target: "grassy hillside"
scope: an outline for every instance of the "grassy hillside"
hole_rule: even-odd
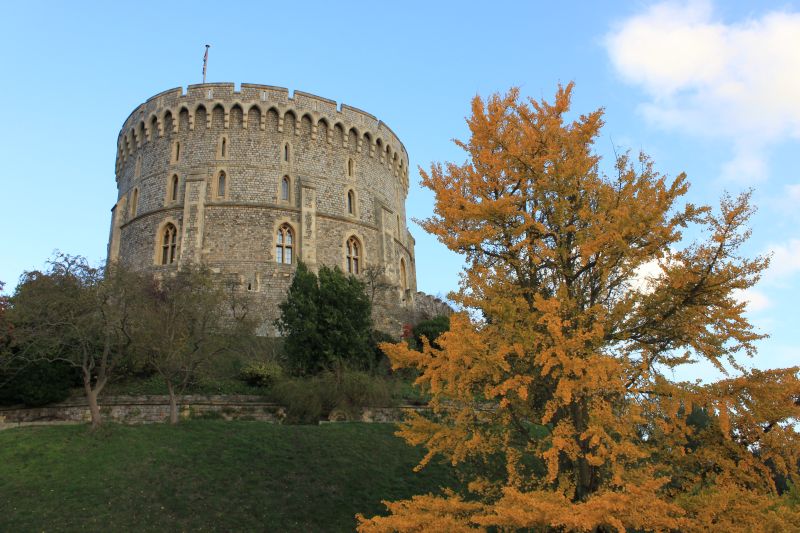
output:
[[[195,420],[173,427],[166,425],[127,426],[111,425],[92,435],[85,426],[29,427],[0,432],[0,531],[348,531],[354,528],[356,511],[369,515],[384,512],[380,500],[400,498],[431,491],[452,483],[451,472],[443,465],[434,465],[415,475],[411,470],[422,454],[393,435],[394,426],[382,424],[334,424],[318,426],[286,426],[241,421]]]

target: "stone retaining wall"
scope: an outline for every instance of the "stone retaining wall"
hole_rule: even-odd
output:
[[[285,419],[286,409],[281,405],[265,401],[264,397],[244,395],[185,395],[178,398],[180,415],[182,419],[201,418],[222,418],[228,420],[254,420],[280,424]],[[84,398],[72,398],[63,402],[36,408],[26,408],[22,406],[0,406],[0,430],[25,425],[52,425],[70,423],[85,423],[90,421],[90,411]],[[165,395],[149,396],[118,396],[100,397],[100,409],[105,420],[122,423],[133,424],[165,422],[169,417],[169,397]],[[328,422],[354,421],[383,423],[400,421],[407,410],[421,410],[416,406],[362,408],[357,414],[333,409],[328,418]]]

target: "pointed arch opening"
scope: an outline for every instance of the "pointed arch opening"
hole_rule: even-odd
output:
[[[131,218],[135,217],[137,212],[138,204],[138,199],[139,193],[138,188],[134,188],[132,193],[130,205],[130,209],[129,213]]]
[[[346,210],[349,215],[355,215],[356,207],[355,195],[354,190],[350,189],[347,191],[346,204]]]
[[[179,188],[179,178],[177,174],[175,174],[170,178],[169,199],[170,202],[175,202],[178,200]]]
[[[287,222],[278,227],[276,238],[276,262],[279,264],[285,264],[289,265],[293,263],[294,239],[294,232],[292,228]]]
[[[219,198],[224,198],[226,195],[226,190],[227,184],[226,173],[223,171],[221,171],[218,176],[217,180],[216,195]]]
[[[359,274],[362,267],[362,257],[363,251],[361,247],[361,244],[357,237],[351,236],[346,243],[346,264],[348,273],[353,274]]]
[[[201,131],[207,129],[208,125],[208,113],[206,107],[202,103],[197,105],[194,115],[194,119],[195,129]]]
[[[402,290],[403,298],[405,298],[408,289],[406,267],[404,258],[400,258],[400,285]]]
[[[176,259],[177,241],[177,229],[175,225],[171,223],[167,223],[162,230],[160,238],[161,247],[160,264],[163,265],[168,265],[174,263]]]
[[[291,194],[291,181],[289,176],[285,176],[281,179],[280,190],[280,197],[281,201],[289,202]]]
[[[158,138],[159,134],[158,120],[156,116],[153,116],[150,121],[150,141],[154,141]]]

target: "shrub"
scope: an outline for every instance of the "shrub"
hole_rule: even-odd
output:
[[[357,413],[362,407],[383,407],[392,405],[392,397],[390,387],[385,379],[374,377],[365,372],[345,371],[337,375],[329,371],[310,378],[293,378],[279,382],[272,389],[272,399],[287,408],[285,423],[294,424],[315,424],[322,418],[326,418],[334,410],[340,410],[350,415]]]
[[[80,383],[78,371],[71,364],[60,361],[53,362],[40,360],[28,363],[8,370],[4,375],[0,375],[0,383],[7,381],[6,385],[0,388],[0,403],[8,404],[21,403],[27,406],[39,406],[62,401],[69,397],[70,389]]]
[[[434,347],[439,348],[435,341],[442,333],[450,330],[450,317],[445,315],[441,315],[431,319],[422,321],[415,325],[412,331],[414,340],[416,344],[416,349],[421,349],[423,335]]]
[[[261,387],[271,387],[276,381],[282,377],[283,373],[282,367],[276,362],[271,361],[267,362],[261,362],[255,361],[246,364],[240,372],[239,376],[241,380],[252,386]]]
[[[385,380],[375,377],[363,372],[345,372],[337,388],[337,407],[348,411],[361,409],[363,407],[385,407],[391,405],[391,394],[390,389]]]
[[[364,283],[353,276],[345,274],[338,268],[320,267],[319,276],[308,270],[304,263],[299,263],[285,301],[280,306],[280,317],[275,323],[285,339],[284,351],[291,371],[296,375],[314,375],[323,371],[344,368],[363,369],[370,368],[374,356],[370,345],[371,305],[365,291]]]
[[[323,414],[323,399],[320,391],[313,384],[311,379],[289,379],[278,384],[273,388],[274,400],[285,406],[287,410],[284,423],[291,424],[317,424]]]
[[[380,348],[379,345],[384,342],[389,343],[394,343],[399,342],[393,336],[382,331],[378,330],[372,330],[370,338],[370,342],[372,349],[373,357],[372,368],[375,373],[379,375],[387,375],[391,373],[391,364],[388,358]]]

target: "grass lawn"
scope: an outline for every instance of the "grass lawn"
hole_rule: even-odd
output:
[[[411,471],[423,453],[393,435],[394,426],[386,424],[329,424],[318,426],[286,426],[244,421],[193,420],[174,427],[160,424],[137,426],[108,425],[93,435],[86,426],[58,426],[18,428],[0,432],[0,531],[353,531],[357,511],[369,516],[386,511],[380,501],[409,497],[453,484],[452,472],[444,465],[433,465],[416,474]]]

